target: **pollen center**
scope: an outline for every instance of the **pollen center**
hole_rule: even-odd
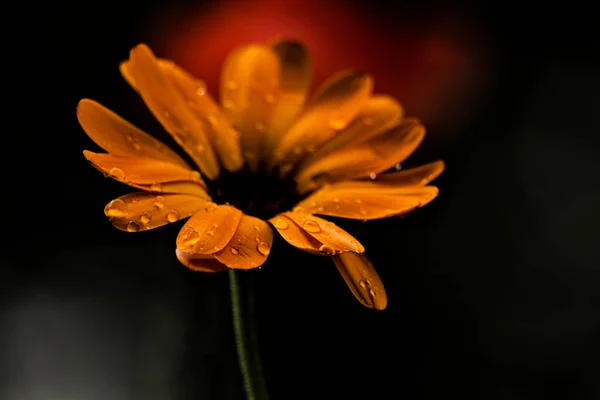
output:
[[[267,172],[265,166],[259,166],[258,172],[251,172],[246,165],[243,169],[232,173],[222,169],[220,176],[214,181],[206,181],[213,200],[219,204],[229,203],[249,215],[266,220],[283,211],[290,210],[301,198],[296,189],[296,185],[294,179],[280,179],[278,171]]]

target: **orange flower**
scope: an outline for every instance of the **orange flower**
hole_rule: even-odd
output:
[[[79,122],[91,139],[108,153],[83,152],[93,166],[112,178],[142,190],[115,199],[106,206],[105,213],[116,228],[130,232],[148,230],[189,217],[176,239],[176,257],[190,269],[206,272],[257,268],[265,262],[271,250],[273,233],[268,221],[289,244],[316,255],[330,256],[354,295],[365,306],[381,310],[387,306],[387,297],[381,280],[364,253],[361,243],[338,226],[315,215],[367,220],[401,215],[425,205],[436,197],[438,189],[427,184],[442,172],[444,164],[440,161],[409,170],[395,171],[393,167],[407,158],[422,141],[425,129],[416,118],[404,118],[401,106],[391,97],[372,94],[373,80],[367,74],[346,70],[331,77],[312,97],[307,98],[311,80],[311,62],[307,49],[298,41],[279,39],[267,44],[254,44],[234,50],[225,62],[221,78],[220,105],[206,92],[206,86],[170,61],[156,58],[148,47],[142,44],[132,49],[129,59],[121,64],[122,75],[140,95],[155,117],[182,147],[201,172],[196,171],[180,156],[155,139],[96,102],[86,99],[80,101],[77,111]]]

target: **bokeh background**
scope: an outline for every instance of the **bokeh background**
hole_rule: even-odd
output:
[[[110,1],[35,4],[23,1],[4,13],[3,55],[5,96],[3,137],[2,248],[0,255],[0,400],[243,399],[243,390],[234,347],[226,274],[206,275],[190,272],[174,258],[174,240],[181,223],[135,235],[118,232],[105,219],[102,208],[111,199],[127,192],[127,187],[103,178],[83,159],[82,149],[97,149],[76,123],[75,108],[79,99],[90,96],[168,143],[173,143],[119,75],[118,64],[138,42],[148,43],[158,55],[172,58],[199,77],[215,92],[221,63],[231,47],[284,34],[307,42],[314,54],[316,84],[338,69],[352,67],[373,73],[377,92],[395,95],[411,115],[419,116],[429,129],[427,139],[405,167],[444,158],[448,169],[436,182],[442,194],[432,204],[402,219],[343,224],[365,245],[387,288],[389,308],[381,313],[363,308],[353,297],[331,263],[291,249],[278,239],[268,263],[254,275],[257,287],[257,321],[265,374],[273,399],[343,398],[348,399],[600,399],[600,181],[600,55],[596,17],[584,2],[552,3],[504,2],[312,0]]]

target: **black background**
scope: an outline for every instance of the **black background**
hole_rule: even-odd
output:
[[[461,126],[461,138],[445,147],[417,153],[417,162],[444,158],[448,169],[436,183],[443,194],[426,208],[403,219],[343,224],[362,241],[385,283],[390,301],[387,311],[377,313],[358,305],[329,261],[293,250],[277,237],[269,263],[256,273],[259,338],[271,398],[492,399],[594,399],[600,398],[600,234],[599,136],[600,78],[596,21],[583,2],[529,4],[525,2],[483,3],[453,3],[456,8],[485,23],[492,38],[495,76],[482,107]],[[112,108],[130,110],[124,116],[153,132],[161,130],[151,118],[142,118],[143,105],[118,76],[115,66],[134,44],[147,40],[148,20],[166,6],[142,1],[34,5],[24,2],[4,12],[4,59],[2,249],[0,256],[0,399],[242,399],[243,393],[231,326],[226,274],[195,274],[182,267],[174,257],[174,239],[181,223],[134,236],[119,232],[106,222],[102,209],[109,200],[128,191],[117,183],[103,179],[82,159],[81,150],[94,147],[77,124],[74,109],[80,97],[92,97]],[[372,1],[359,4],[369,11],[367,18],[389,17],[408,8],[423,11],[443,5],[437,1],[388,3]],[[177,1],[169,6],[192,7],[192,2]]]

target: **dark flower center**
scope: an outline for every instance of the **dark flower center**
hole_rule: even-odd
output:
[[[206,182],[213,200],[218,204],[224,204],[229,203],[249,215],[266,220],[274,216],[280,212],[290,210],[302,197],[296,192],[296,182],[291,178],[281,180],[277,169],[269,173],[264,165],[259,166],[258,172],[251,172],[246,164],[241,170],[234,172],[223,170],[215,181]]]

